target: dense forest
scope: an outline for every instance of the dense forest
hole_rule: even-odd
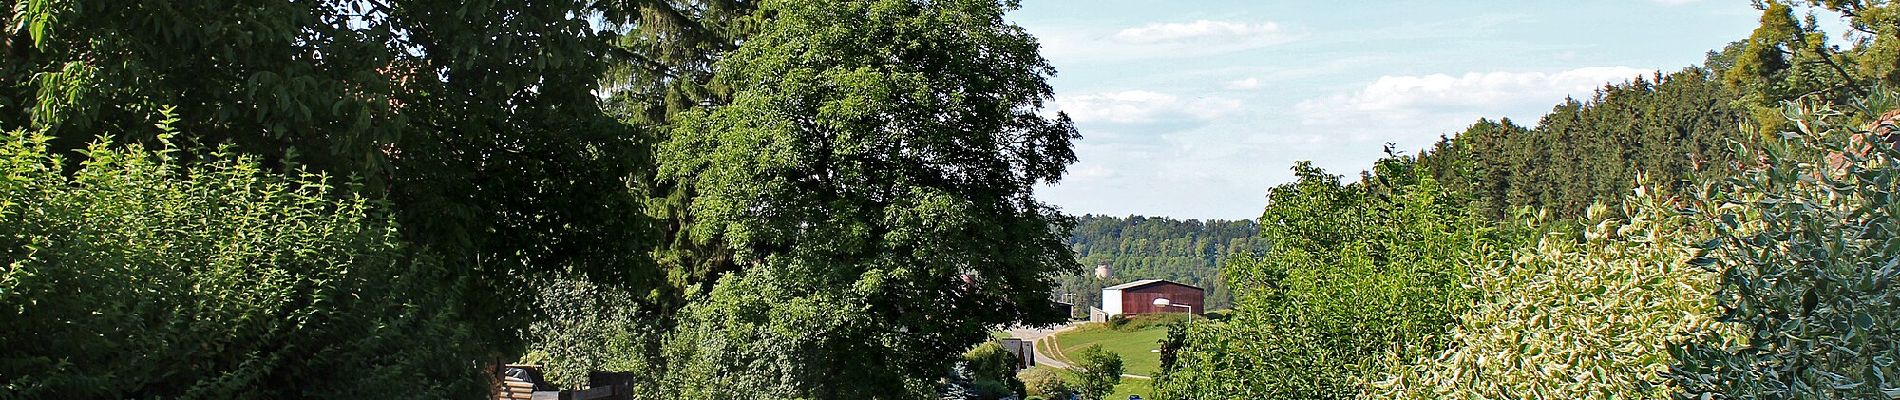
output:
[[[1081,313],[1091,306],[1100,307],[1100,288],[1141,279],[1165,279],[1197,286],[1207,290],[1206,303],[1210,310],[1226,309],[1231,305],[1231,294],[1219,272],[1219,266],[1231,257],[1253,255],[1265,250],[1265,241],[1258,237],[1258,228],[1252,220],[1177,220],[1164,217],[1083,215],[1078,218],[1068,243],[1081,264],[1090,269],[1079,274],[1058,278],[1058,295],[1069,294],[1064,300],[1072,300]],[[1097,279],[1092,268],[1105,265],[1111,269],[1109,279]]]
[[[994,399],[1026,397],[1027,380],[1065,386],[1066,375],[1019,376],[993,331],[1006,325],[1059,325],[1065,292],[1083,307],[1106,283],[1161,277],[1204,286],[1229,315],[1168,325],[1153,393],[1161,399],[1458,399],[1499,398],[1900,399],[1900,201],[1900,95],[1900,2],[1881,0],[1759,0],[1760,26],[1696,67],[1634,79],[1558,105],[1538,121],[1481,120],[1418,152],[1395,149],[1354,177],[1296,163],[1293,181],[1269,188],[1260,219],[1232,221],[1067,215],[1032,196],[1036,187],[1059,182],[1075,159],[1076,125],[1052,107],[1054,71],[1036,38],[1006,18],[1016,0],[503,0],[137,1],[0,0],[0,358],[0,398],[482,398],[506,363],[540,364],[548,383],[579,388],[597,371],[629,375],[632,399]],[[1076,387],[1100,399],[1125,372],[1116,354],[1077,348]],[[1820,17],[1844,20],[1848,34],[1822,32]],[[1113,279],[1092,278],[1097,264],[1111,265]]]

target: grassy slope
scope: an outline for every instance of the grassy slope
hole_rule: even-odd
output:
[[[1121,400],[1126,399],[1131,395],[1138,395],[1145,399],[1152,399],[1152,381],[1144,379],[1124,377],[1118,386],[1116,386],[1114,393],[1106,397],[1105,400]]]
[[[1138,395],[1145,399],[1152,399],[1152,380],[1127,377],[1123,377],[1121,381],[1115,388],[1113,393],[1104,398],[1106,400],[1125,400],[1131,395]],[[1068,381],[1074,382],[1080,379],[1073,371],[1065,370],[1061,370]],[[1045,367],[1031,367],[1034,368],[1047,368]]]
[[[1167,335],[1167,325],[1157,324],[1126,331],[1112,329],[1100,324],[1088,324],[1071,331],[1057,335],[1055,339],[1061,359],[1068,360],[1079,350],[1090,345],[1101,345],[1104,349],[1122,356],[1125,373],[1130,374],[1148,376],[1154,375],[1159,368],[1159,354],[1153,351],[1159,349],[1159,342]]]

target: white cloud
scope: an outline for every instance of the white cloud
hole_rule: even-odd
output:
[[[1529,126],[1566,96],[1580,98],[1587,97],[1606,84],[1622,82],[1652,74],[1654,70],[1618,66],[1578,68],[1554,73],[1536,72],[1474,72],[1456,76],[1441,74],[1418,76],[1384,76],[1352,93],[1301,102],[1294,107],[1303,125],[1327,127],[1361,140],[1373,138],[1390,139],[1408,147],[1423,146],[1406,139],[1428,139],[1457,130],[1481,117],[1507,117]]]
[[[1120,174],[1107,166],[1095,163],[1081,163],[1069,169],[1068,173],[1065,175],[1065,179],[1073,180],[1078,179],[1109,179],[1119,176]]]
[[[1226,87],[1230,89],[1256,89],[1262,86],[1261,80],[1255,77],[1249,77],[1243,79],[1231,81],[1226,84]]]
[[[1183,98],[1175,95],[1143,90],[1132,90],[1070,96],[1058,96],[1056,106],[1081,124],[1149,125],[1158,124],[1170,125],[1191,124],[1215,119],[1229,115],[1241,109],[1241,103],[1237,100],[1215,97]]]
[[[1273,22],[1257,23],[1247,23],[1227,21],[1199,20],[1185,23],[1155,23],[1121,30],[1114,36],[1116,40],[1129,43],[1177,43],[1207,40],[1255,40],[1259,39],[1278,40],[1289,40],[1290,38],[1278,23]]]
[[[1701,2],[1703,0],[1651,0],[1657,3],[1669,6],[1677,6]]]
[[[1098,61],[1120,61],[1142,59],[1190,58],[1224,54],[1279,45],[1299,40],[1307,36],[1303,30],[1273,22],[1252,23],[1228,21],[1199,20],[1185,23],[1155,23],[1108,32],[1090,27],[1053,27],[1038,29],[1033,32],[1043,46],[1043,55],[1058,64]]]
[[[1508,72],[1468,73],[1458,76],[1439,74],[1420,76],[1382,76],[1356,93],[1300,103],[1299,111],[1394,112],[1407,112],[1449,108],[1491,108],[1529,101],[1547,105],[1568,96],[1588,95],[1606,84],[1631,80],[1639,76],[1653,74],[1655,70],[1624,67],[1588,67],[1552,73],[1534,72]]]

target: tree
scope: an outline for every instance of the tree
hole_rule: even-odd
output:
[[[357,194],[390,202],[407,239],[437,251],[454,273],[443,282],[468,288],[470,315],[533,315],[525,283],[571,272],[611,283],[637,285],[659,280],[646,258],[655,234],[633,183],[653,170],[638,132],[603,113],[595,93],[606,67],[607,38],[592,26],[612,2],[572,1],[196,1],[104,2],[49,0],[0,2],[11,13],[0,49],[0,127],[46,129],[56,154],[84,148],[86,140],[104,131],[117,143],[157,145],[156,110],[174,106],[182,120],[176,141],[186,148],[229,145],[268,168],[287,169],[294,165],[333,176],[360,179]],[[484,339],[506,349],[526,324],[522,318],[482,318]]]
[[[1687,194],[1695,189],[1694,181],[1723,177],[1742,166],[1729,147],[1730,141],[1751,142],[1759,137],[1732,128],[1744,122],[1744,112],[1732,103],[1738,92],[1725,87],[1719,78],[1723,70],[1690,68],[1604,87],[1586,101],[1567,101],[1553,108],[1533,127],[1518,126],[1511,121],[1478,121],[1454,137],[1445,139],[1418,157],[1446,191],[1468,199],[1471,210],[1492,221],[1511,222],[1513,212],[1526,207],[1544,213],[1550,222],[1581,218],[1590,205],[1598,203],[1613,205],[1622,201],[1642,176],[1659,195]],[[1710,57],[1713,65],[1716,59],[1735,55],[1721,52]],[[1612,206],[1610,212],[1619,212],[1624,208]]]
[[[680,313],[680,325],[665,344],[672,386],[693,389],[684,398],[716,397],[736,391],[791,397],[884,398],[927,392],[960,350],[987,339],[986,326],[1010,322],[1049,323],[1062,320],[1048,297],[1054,275],[1075,271],[1074,256],[1061,242],[1070,220],[1032,198],[1032,186],[1056,181],[1074,157],[1070,142],[1077,134],[1066,116],[1045,117],[1039,110],[1052,95],[1046,80],[1053,71],[1038,54],[1034,39],[1001,17],[1013,1],[767,1],[758,6],[773,18],[717,64],[715,83],[733,88],[732,102],[680,115],[659,155],[662,180],[690,194],[682,228],[687,244],[721,249],[717,260],[689,260],[680,264],[729,263],[733,269]],[[748,376],[733,383],[724,371],[744,369]]]
[[[1227,322],[1200,324],[1183,333],[1169,353],[1169,366],[1156,381],[1157,398],[1354,398],[1390,364],[1443,350],[1446,327],[1471,299],[1471,292],[1463,287],[1468,271],[1498,259],[1498,248],[1514,239],[1467,214],[1412,158],[1397,156],[1378,161],[1373,170],[1353,184],[1342,184],[1339,177],[1302,162],[1293,167],[1299,180],[1272,188],[1261,222],[1263,238],[1274,244],[1262,257],[1236,257],[1223,270],[1237,293],[1235,312]]]
[[[1120,355],[1103,349],[1098,345],[1091,345],[1081,349],[1077,354],[1081,361],[1076,367],[1076,373],[1078,377],[1078,391],[1083,394],[1083,398],[1095,400],[1103,399],[1114,391],[1115,386],[1119,384],[1122,378],[1123,368],[1123,363]]]
[[[1802,97],[1817,97],[1831,101],[1839,101],[1855,95],[1864,95],[1866,82],[1843,65],[1854,62],[1849,55],[1830,45],[1812,13],[1804,20],[1797,19],[1790,3],[1779,1],[1756,2],[1763,12],[1759,25],[1751,34],[1735,59],[1734,67],[1723,74],[1724,81],[1731,86],[1741,89],[1743,96],[1736,101],[1740,107],[1749,111],[1764,138],[1778,131],[1784,119],[1778,115],[1780,102]]]
[[[672,122],[672,118],[703,104],[724,104],[730,100],[731,88],[714,82],[716,62],[737,48],[769,17],[753,15],[760,2],[743,0],[614,0],[606,7],[602,20],[610,25],[618,35],[612,38],[607,54],[613,60],[603,78],[603,90],[609,93],[607,102],[615,115],[637,125],[659,128]]]
[[[1789,4],[1804,4],[1836,13],[1847,20],[1852,48],[1848,50],[1858,71],[1857,75],[1885,85],[1900,84],[1900,3],[1888,0],[1807,0],[1797,1],[1781,0]]]

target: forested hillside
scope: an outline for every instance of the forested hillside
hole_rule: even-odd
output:
[[[1695,181],[1724,178],[1738,167],[1731,143],[1736,139],[1751,140],[1753,135],[1741,128],[1744,114],[1733,101],[1735,91],[1724,87],[1715,70],[1698,67],[1663,75],[1632,77],[1633,81],[1604,87],[1591,98],[1567,100],[1529,127],[1512,120],[1482,120],[1419,154],[1419,161],[1448,189],[1468,196],[1474,211],[1492,220],[1504,220],[1511,209],[1526,207],[1547,212],[1551,218],[1579,218],[1592,203],[1618,202],[1643,178],[1651,188],[1675,193],[1692,188]],[[1731,48],[1725,53],[1711,53],[1710,64],[1722,64],[1724,59],[1735,57],[1739,49]]]
[[[1207,302],[1209,309],[1223,309],[1231,305],[1231,294],[1219,272],[1220,265],[1231,257],[1257,254],[1266,248],[1265,241],[1258,237],[1258,226],[1251,220],[1179,220],[1163,217],[1083,215],[1079,218],[1068,243],[1085,269],[1081,274],[1059,278],[1058,294],[1072,294],[1077,308],[1100,307],[1100,288],[1139,279],[1166,279],[1198,286],[1207,290]],[[1112,276],[1108,279],[1096,279],[1092,267],[1109,265]]]

